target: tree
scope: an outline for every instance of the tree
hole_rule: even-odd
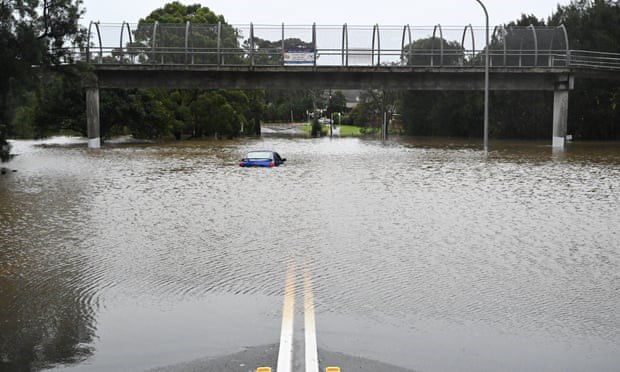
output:
[[[33,129],[35,138],[41,138],[61,132],[70,131],[86,135],[85,100],[81,84],[81,67],[67,67],[59,71],[41,70],[38,75],[39,83],[36,87],[37,102],[34,110]]]
[[[261,115],[257,112],[262,106],[254,104],[257,99],[251,100],[247,93],[239,91],[224,91],[180,90],[168,91],[160,90],[149,90],[147,95],[142,94],[142,105],[148,105],[158,113],[156,117],[151,117],[151,126],[150,135],[163,135],[167,132],[174,134],[175,138],[180,139],[183,133],[189,133],[191,138],[198,138],[207,135],[237,136],[250,120]],[[226,23],[224,16],[214,14],[209,8],[196,4],[187,6],[175,1],[153,11],[146,17],[140,20],[136,35],[135,45],[152,46],[154,34],[152,24],[158,21],[161,25],[155,38],[158,46],[182,48],[183,53],[164,56],[152,55],[147,58],[162,58],[168,63],[218,64],[216,55],[202,52],[214,51],[218,44],[217,23],[221,24],[220,47],[228,52],[236,50],[240,52],[225,56],[227,63],[242,63],[243,52],[239,45],[238,31]],[[185,22],[191,22],[189,33],[189,49],[197,49],[201,52],[187,60],[184,52],[185,42]],[[136,135],[144,136],[148,133],[132,131]],[[148,102],[144,97],[149,97],[158,102]]]
[[[329,98],[328,103],[327,111],[328,115],[330,115],[337,112],[342,113],[346,110],[346,102],[347,104],[346,98],[341,91],[334,91]]]
[[[408,92],[403,94],[398,106],[406,132],[415,135],[482,136],[482,99],[480,93],[468,92]],[[563,6],[558,6],[557,11],[546,21],[525,13],[518,19],[508,24],[504,28],[530,26],[554,26],[565,25],[568,31],[570,48],[575,49],[620,52],[620,30],[617,26],[620,21],[620,5],[612,1],[598,0],[589,5],[574,2]],[[620,101],[620,88],[614,82],[595,81],[580,79],[570,97],[568,129],[575,138],[590,139],[620,139],[620,112],[618,108]],[[552,128],[552,95],[547,92],[491,92],[490,135],[497,138],[549,138]],[[430,57],[414,50],[411,64],[428,64]],[[523,45],[508,45],[508,48],[533,48],[533,40],[526,39]],[[428,40],[414,42],[414,49],[430,49]],[[503,48],[503,40],[495,37],[492,48]],[[517,65],[519,56],[508,57],[508,64]],[[483,58],[483,51],[473,58]],[[451,50],[459,45],[450,45]],[[511,62],[510,58],[517,59]]]
[[[267,104],[265,115],[265,119],[272,122],[290,122],[292,111],[293,121],[307,121],[307,113],[315,111],[315,103],[318,109],[324,107],[325,102],[325,98],[322,91],[295,90],[282,91],[279,90],[275,91],[267,91],[265,97]]]
[[[575,83],[575,90],[571,92],[570,97],[568,124],[568,129],[576,138],[589,139],[620,139],[620,88],[616,82],[585,79],[578,79]],[[576,2],[563,6],[558,6],[557,10],[549,19],[549,25],[557,25],[564,24],[569,32],[569,41],[571,49],[584,50],[593,50],[620,53],[620,5],[617,1],[601,0],[586,3]]]
[[[213,52],[217,51],[218,41],[218,33],[217,24],[221,23],[220,42],[220,47],[227,51],[226,58],[227,63],[241,64],[243,53],[239,45],[238,36],[238,31],[226,23],[225,18],[221,15],[217,15],[208,8],[197,4],[186,6],[177,1],[165,5],[161,8],[154,10],[146,17],[140,20],[135,35],[135,41],[132,47],[147,50],[153,46],[153,38],[157,47],[177,48],[182,51],[177,54],[168,55],[151,55],[147,54],[149,59],[162,59],[167,63],[184,63],[189,62],[197,64],[218,64],[217,57]],[[192,25],[189,30],[188,41],[188,48],[201,52],[193,56],[191,61],[185,61],[185,25],[189,21]],[[160,24],[157,35],[153,35],[153,25],[156,21]]]
[[[452,41],[448,41],[444,39],[436,38],[423,38],[415,41],[409,45],[409,44],[404,47],[404,51],[408,51],[411,47],[411,55],[405,52],[405,64],[411,66],[429,66],[431,63],[436,66],[443,65],[459,65],[462,61],[462,57],[461,52],[463,49],[459,42]],[[444,53],[442,60],[441,51],[442,45]]]
[[[47,1],[32,0],[26,1],[11,0],[0,2],[0,76],[0,158],[4,160],[8,159],[8,150],[5,138],[12,134],[11,123],[15,108],[19,106],[23,92],[33,87],[37,82],[32,80],[31,66],[35,65],[43,67],[51,66],[65,60],[70,60],[70,54],[64,47],[68,45],[77,45],[81,42],[83,31],[77,25],[77,21],[82,13],[80,9],[81,0],[65,0]]]
[[[356,108],[352,111],[351,115],[355,124],[366,127],[375,128],[380,128],[383,122],[383,116],[386,112],[388,122],[391,120],[396,110],[399,94],[400,93],[392,91],[370,90],[365,91],[362,91],[359,97],[359,102]]]

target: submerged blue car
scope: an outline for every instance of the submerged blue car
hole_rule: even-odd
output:
[[[275,167],[280,165],[284,163],[287,159],[281,157],[277,152],[266,150],[262,150],[258,151],[251,151],[240,161],[239,165],[242,167]]]

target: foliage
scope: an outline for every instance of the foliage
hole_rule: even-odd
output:
[[[406,133],[414,135],[435,135],[477,137],[482,136],[483,110],[482,93],[454,92],[406,92],[399,98],[397,111],[401,116]],[[597,0],[590,5],[573,3],[558,6],[557,11],[546,21],[531,15],[524,15],[505,26],[550,25],[554,26],[565,25],[569,33],[570,49],[594,50],[612,52],[620,52],[620,5],[612,1]],[[576,82],[575,89],[570,95],[568,130],[576,139],[620,139],[620,113],[618,109],[620,98],[620,88],[613,82],[582,79]],[[490,99],[490,135],[497,138],[549,138],[552,130],[552,120],[553,98],[550,92],[492,92]],[[427,49],[429,41],[425,40],[414,43],[414,48]],[[425,58],[419,54],[414,53],[414,58]],[[417,61],[428,64],[428,55],[425,61]],[[409,64],[417,64],[415,59]]]
[[[166,90],[151,90],[147,92],[141,92],[137,107],[143,107],[137,112],[144,118],[146,126],[134,127],[130,132],[135,136],[152,138],[172,134],[179,140],[183,134],[188,134],[190,138],[217,135],[229,137],[238,136],[248,125],[253,129],[260,126],[260,113],[262,106],[258,95],[240,91]],[[162,25],[156,38],[161,45],[172,46],[185,46],[184,31],[176,34],[167,24],[183,24],[190,21],[200,27],[206,24],[214,25],[221,22],[221,47],[230,50],[240,50],[237,30],[227,24],[223,16],[214,14],[209,8],[196,4],[187,6],[175,1],[157,9],[140,21],[136,36],[136,43],[144,45],[152,45],[152,23],[158,22]],[[205,28],[190,28],[190,47],[217,48],[217,28]],[[207,54],[194,57],[193,63],[201,64],[217,64],[216,56]],[[169,62],[186,63],[184,55],[163,56]],[[227,62],[232,63],[241,61],[241,53],[236,56],[227,56]]]
[[[176,47],[183,50],[185,46],[185,23],[190,21],[193,25],[189,30],[188,40],[190,48],[207,48],[214,51],[218,44],[218,33],[217,24],[221,22],[221,48],[227,50],[226,63],[242,63],[242,50],[240,49],[238,31],[226,23],[225,18],[221,15],[217,15],[208,8],[197,4],[187,6],[175,1],[153,11],[146,17],[140,20],[135,35],[134,47],[152,47],[154,38],[157,46]],[[162,58],[167,63],[185,63],[185,53],[162,56],[150,54],[149,58],[157,59]],[[217,64],[217,56],[213,54],[200,54],[195,56],[192,62],[198,64]],[[160,24],[156,36],[153,35],[153,25],[156,21]],[[211,25],[205,29],[206,24]]]
[[[360,93],[358,105],[350,112],[350,117],[353,124],[364,127],[369,127],[380,128],[383,122],[383,113],[386,112],[389,123],[396,111],[399,100],[400,92],[391,91],[367,90]]]
[[[344,94],[340,91],[336,91],[331,94],[328,100],[327,111],[328,116],[334,113],[342,113],[346,111],[346,98]]]
[[[51,70],[39,70],[38,78],[40,82],[36,87],[37,101],[34,106],[33,125],[34,137],[39,138],[46,137],[56,133],[70,131],[86,135],[85,114],[85,100],[81,85],[81,70],[77,67],[68,67],[57,71]]]
[[[77,26],[79,17],[82,13],[80,9],[81,0],[57,0],[53,1],[43,0],[9,0],[0,2],[0,141],[0,154],[3,160],[9,158],[6,154],[5,137],[13,135],[12,124],[16,109],[22,104],[24,95],[38,83],[31,73],[32,65],[45,66],[51,66],[70,59],[70,55],[65,48],[66,46],[79,45],[84,31]],[[22,115],[27,113],[23,110]]]
[[[454,53],[455,50],[459,52],[462,50],[462,46],[458,42],[437,38],[423,38],[415,41],[409,45],[404,46],[404,50],[408,52],[411,47],[411,55],[405,52],[405,64],[411,66],[424,66],[433,65],[437,66],[444,65],[458,65],[462,63],[462,58],[460,53]],[[445,54],[442,61],[441,56],[436,52],[442,48],[442,46]]]
[[[307,120],[308,116],[308,112],[313,112],[314,108],[314,97],[311,91],[297,90],[290,91],[266,91],[266,98],[267,104],[265,114],[265,120],[272,122],[291,122],[291,115],[294,122],[302,122]],[[323,102],[322,97],[316,105],[320,107]]]
[[[576,138],[587,139],[620,139],[620,112],[618,108],[620,101],[620,88],[617,83],[610,81],[580,79],[575,82],[575,90],[570,93],[568,129]],[[588,5],[573,2],[565,6],[558,6],[557,10],[549,19],[549,25],[555,25],[564,24],[569,31],[569,38],[571,49],[592,50],[620,53],[620,5],[617,1],[597,0]]]
[[[317,137],[321,136],[322,132],[322,126],[319,122],[318,117],[317,118],[315,114],[315,117],[312,119],[311,134],[312,137]]]

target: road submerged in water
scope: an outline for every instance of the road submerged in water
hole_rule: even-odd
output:
[[[292,362],[305,364],[305,278],[311,278],[318,365],[356,365],[377,370],[584,370],[613,371],[620,365],[620,233],[620,145],[616,143],[573,143],[565,154],[554,154],[548,145],[535,142],[495,142],[487,160],[476,143],[450,139],[419,140],[397,139],[387,143],[358,139],[313,139],[267,137],[256,139],[148,144],[112,143],[97,151],[88,151],[79,140],[58,138],[42,142],[14,141],[17,157],[8,165],[19,172],[3,175],[0,179],[0,368],[29,367],[33,369],[59,368],[83,371],[134,370],[178,370],[222,366],[247,371],[269,362],[275,369],[280,348],[285,281],[291,264],[296,268],[293,341],[301,351]],[[288,159],[286,165],[273,169],[243,169],[236,164],[246,151],[256,149],[274,149]]]

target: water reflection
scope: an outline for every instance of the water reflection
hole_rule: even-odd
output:
[[[48,174],[41,179],[27,177],[17,184],[15,177],[0,180],[0,251],[0,369],[9,371],[26,370],[35,370],[59,364],[63,365],[77,363],[86,359],[93,354],[92,342],[95,336],[93,299],[96,294],[89,290],[88,273],[83,265],[84,259],[80,255],[80,210],[84,208],[80,188],[74,188],[74,180]]]
[[[292,261],[314,274],[319,347],[417,370],[496,370],[520,364],[526,369],[612,369],[619,361],[620,254],[617,250],[620,197],[620,146],[616,144],[571,144],[565,156],[558,157],[545,142],[495,142],[488,159],[483,157],[479,143],[454,139],[399,139],[386,143],[354,139],[301,139],[272,137],[259,140],[184,142],[170,144],[112,145],[98,151],[88,151],[81,145],[33,147],[31,143],[15,143],[21,155],[10,165],[20,171],[0,180],[0,266],[2,362],[39,367],[88,359],[76,369],[112,370],[128,366],[139,370],[211,356],[235,354],[242,347],[277,343],[283,278],[288,263]],[[236,165],[245,151],[272,147],[289,160],[279,169],[242,169]]]

